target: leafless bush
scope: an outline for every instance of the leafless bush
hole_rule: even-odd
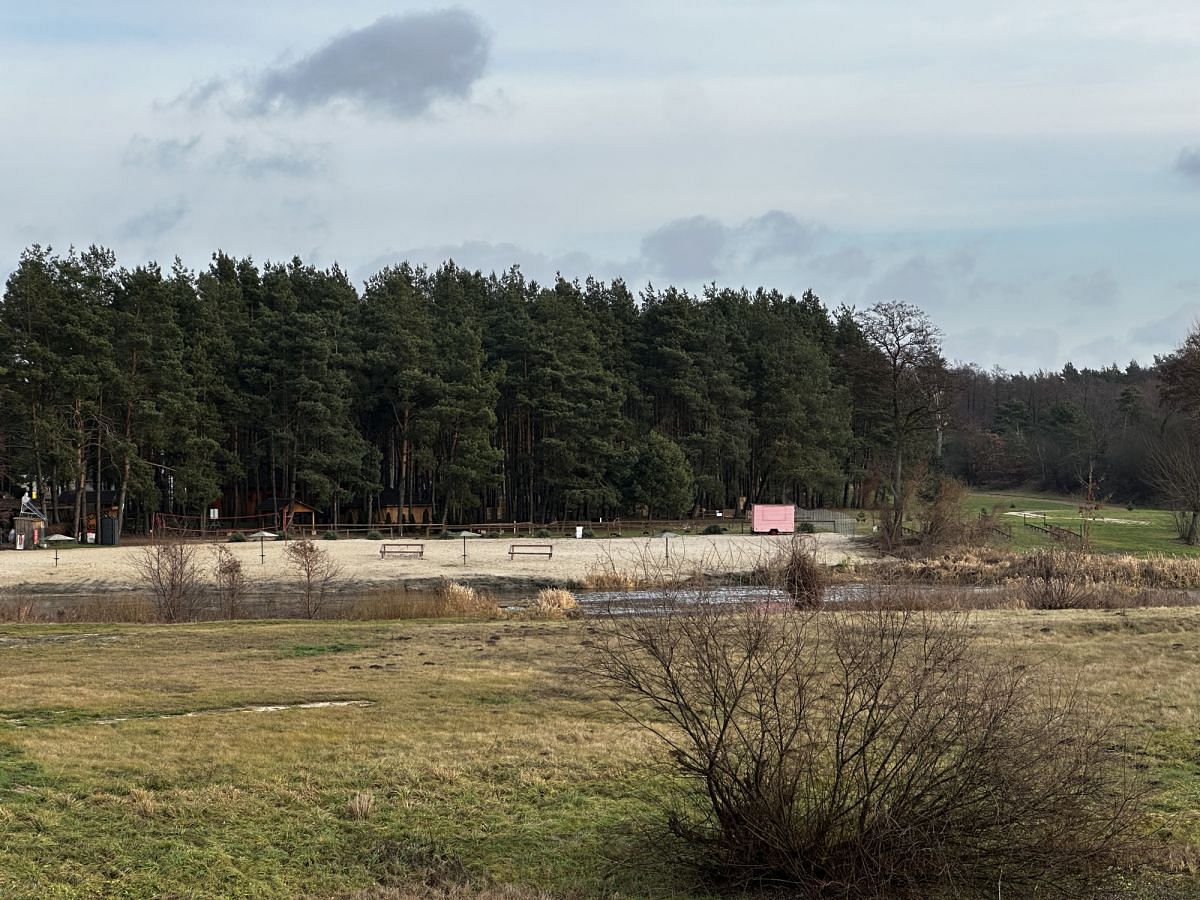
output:
[[[755,576],[763,586],[781,591],[793,599],[798,606],[813,607],[821,603],[828,579],[827,570],[818,562],[815,544],[812,539],[797,534],[791,542],[765,555],[755,570]]]
[[[333,561],[328,552],[322,549],[308,538],[289,542],[284,552],[285,558],[295,571],[298,582],[301,610],[303,617],[316,618],[324,608],[333,591],[340,573],[340,567]]]
[[[991,656],[975,644],[966,615],[875,610],[842,614],[701,602],[688,608],[667,607],[658,616],[612,618],[596,642],[591,673],[634,720],[657,736],[682,786],[667,811],[667,825],[687,860],[719,884],[782,887],[797,897],[912,897],[949,889],[949,895],[1073,891],[1122,860],[1132,845],[1139,816],[1139,801],[1109,727],[1069,688],[1055,686],[1035,669]]]
[[[201,571],[196,558],[196,545],[179,542],[154,542],[140,549],[133,557],[133,566],[138,580],[150,598],[157,620],[167,622],[189,621],[195,618],[203,603],[203,587]]]
[[[226,619],[236,618],[240,613],[247,591],[246,578],[241,561],[224,545],[212,545],[213,573],[221,614]]]
[[[1072,609],[1092,605],[1093,598],[1098,593],[1097,586],[1089,576],[1087,554],[1065,548],[1039,549],[1030,554],[1023,567],[1025,576],[1020,585],[1027,607],[1035,609]]]

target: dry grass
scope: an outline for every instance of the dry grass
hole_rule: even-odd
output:
[[[140,788],[132,788],[124,799],[126,803],[136,815],[145,818],[154,818],[158,811],[158,806],[154,792]]]
[[[86,595],[57,612],[47,612],[34,596],[21,597],[17,596],[0,597],[0,622],[27,623],[74,623],[93,622],[116,623],[149,623],[157,620],[154,604],[143,596],[136,594]]]
[[[443,618],[493,619],[502,617],[503,613],[494,597],[471,586],[449,581],[433,592],[409,591],[402,587],[394,587],[368,590],[341,611],[340,617],[350,620],[401,620]]]
[[[440,615],[468,618],[498,618],[503,614],[494,599],[483,594],[471,586],[450,581],[439,590],[439,598],[441,605]]]
[[[959,553],[948,553],[935,558],[905,560],[899,559],[882,560],[859,570],[859,575],[873,580],[927,584],[959,584],[992,585],[1004,584],[1017,579],[1038,576],[1048,562],[1061,568],[1069,560],[1076,575],[1097,584],[1114,584],[1133,589],[1175,589],[1200,587],[1200,559],[1156,555],[1143,557],[1126,554],[1093,554],[1063,549],[1052,549],[1036,553],[1024,554],[995,550],[982,550]]]
[[[605,564],[591,567],[579,583],[582,589],[590,591],[621,591],[634,590],[637,586],[631,573],[617,570],[610,558]]]
[[[532,609],[535,614],[543,618],[563,618],[578,611],[579,606],[573,593],[569,590],[558,588],[547,588],[539,591],[535,599]]]
[[[630,867],[623,834],[647,816],[663,776],[643,763],[651,745],[568,676],[584,642],[594,640],[592,621],[538,622],[510,620],[448,623],[297,621],[95,626],[5,625],[0,648],[0,897],[61,896],[254,896],[266,898],[512,898],[688,895],[692,887],[668,866]],[[1163,791],[1157,815],[1180,861],[1196,858],[1200,821],[1196,806],[1195,741],[1200,695],[1200,609],[1134,609],[1117,611],[982,611],[973,617],[982,642],[1034,664],[1052,662],[1098,705],[1131,725],[1130,742],[1142,749],[1136,760]],[[158,714],[359,697],[374,705],[155,719]],[[369,820],[346,816],[348,797],[367,790],[377,798]],[[134,787],[153,793],[156,815],[143,818],[124,799]],[[95,721],[119,716],[133,717],[110,726]]]
[[[348,817],[358,820],[366,820],[372,816],[375,806],[375,798],[373,793],[369,791],[360,791],[353,794],[347,803],[346,809]]]

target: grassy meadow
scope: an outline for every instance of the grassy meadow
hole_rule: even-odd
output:
[[[587,649],[592,623],[508,621],[244,622],[166,626],[3,626],[0,641],[0,897],[137,897],[382,898],[437,896],[675,897],[704,893],[637,834],[656,822],[652,802],[665,777],[650,756],[654,746],[581,682],[573,669]],[[1176,871],[1136,885],[1132,897],[1195,897],[1200,884],[1185,872],[1200,840],[1200,746],[1195,725],[1200,696],[1200,608],[1161,610],[976,613],[983,640],[1009,653],[1061,669],[1063,678],[1080,677],[1094,703],[1127,722],[1137,764],[1155,788],[1154,818],[1175,850]],[[242,708],[324,702],[353,705],[251,711]]]
[[[1091,516],[1088,526],[1091,549],[1097,552],[1117,552],[1143,555],[1200,556],[1200,547],[1190,547],[1180,541],[1170,510],[1129,508],[1121,505],[1106,505]],[[1024,522],[1040,525],[1047,523],[1079,532],[1083,520],[1080,513],[1080,499],[1053,495],[1012,492],[971,492],[965,501],[968,511],[974,514],[996,511],[999,522],[1013,526],[1011,547],[1018,551],[1058,545],[1058,541],[1046,533],[1025,526]]]

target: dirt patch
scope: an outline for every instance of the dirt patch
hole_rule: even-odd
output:
[[[415,590],[427,590],[448,579],[499,593],[518,588],[535,592],[542,587],[570,587],[600,566],[621,568],[636,565],[639,560],[668,552],[661,537],[548,540],[554,547],[552,558],[508,555],[509,546],[527,539],[491,538],[467,541],[464,561],[462,540],[424,539],[424,558],[379,558],[379,542],[362,540],[321,541],[319,546],[330,554],[343,571],[343,592],[384,585],[405,586]],[[61,553],[57,568],[49,551],[0,552],[0,581],[9,585],[4,598],[14,602],[44,594],[90,594],[137,591],[134,561],[142,547],[79,547]],[[686,535],[670,539],[670,560],[714,560],[725,573],[750,571],[766,551],[789,541],[789,536],[741,535]],[[296,581],[286,562],[282,541],[261,547],[256,543],[225,544],[244,567],[248,590],[261,595],[294,593]],[[821,562],[831,565],[862,560],[873,555],[866,545],[842,534],[822,533],[812,536]],[[207,549],[201,558],[207,563]]]
[[[356,707],[363,708],[373,706],[376,701],[360,699],[356,700],[318,701],[290,704],[253,705],[208,709],[178,713],[137,716],[113,717],[93,720],[93,724],[101,724],[110,725],[122,722],[146,719],[160,720],[164,719],[189,718],[215,714],[240,713],[250,712],[255,713],[275,712],[296,709],[320,709],[342,707]]]

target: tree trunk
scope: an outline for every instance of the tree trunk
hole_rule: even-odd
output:
[[[101,485],[102,451],[100,426],[97,422],[96,439],[96,451],[94,481],[94,499],[96,544],[100,544],[102,507],[101,496]]]

